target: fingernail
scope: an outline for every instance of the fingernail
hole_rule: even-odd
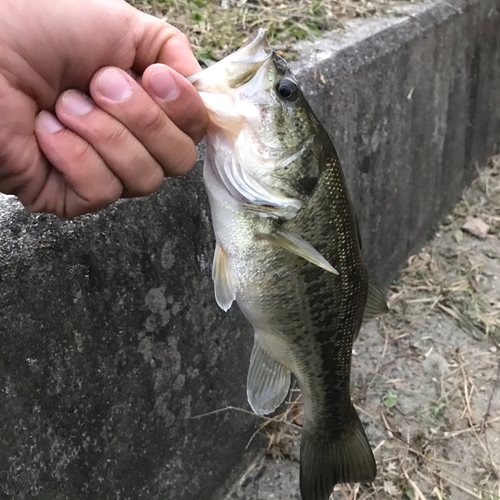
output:
[[[38,117],[38,124],[40,128],[50,133],[55,133],[63,129],[64,127],[54,115],[49,112],[45,111],[41,111]]]
[[[164,67],[159,66],[153,70],[150,76],[150,83],[153,93],[159,98],[165,101],[171,101],[178,97],[180,93],[179,87],[168,69]]]
[[[69,91],[64,93],[61,100],[61,103],[65,110],[69,113],[76,116],[82,116],[88,114],[94,107],[90,99],[76,91]]]
[[[99,76],[98,83],[98,90],[106,97],[114,101],[124,101],[131,95],[132,91],[131,85],[129,83],[121,73],[115,69],[111,68],[106,70]]]

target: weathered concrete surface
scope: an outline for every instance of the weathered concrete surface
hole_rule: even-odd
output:
[[[234,468],[253,431],[253,421],[243,413],[225,412],[197,420],[189,417],[232,404],[241,405],[245,397],[244,383],[249,355],[250,330],[236,308],[227,316],[214,305],[210,273],[213,242],[199,167],[184,179],[168,180],[160,193],[145,200],[126,201],[107,211],[67,223],[48,216],[30,216],[12,200],[3,200],[0,224],[0,498],[21,500],[31,498],[57,500],[202,498],[201,491],[213,492]]]
[[[257,420],[240,412],[226,411],[195,420],[190,417],[230,405],[245,407],[245,380],[252,334],[235,307],[225,316],[214,303],[210,273],[213,242],[199,166],[185,178],[167,181],[160,193],[143,200],[126,201],[96,215],[65,223],[46,216],[28,216],[12,198],[0,199],[0,498],[72,500],[87,499],[221,499],[224,481],[237,470]],[[496,149],[500,131],[500,24],[498,0],[480,0],[416,7],[411,16],[366,23],[340,37],[336,35],[304,48],[304,62],[298,74],[314,108],[331,133],[341,158],[361,222],[368,265],[377,282],[387,284],[407,255],[427,238],[434,223],[449,207],[474,174],[476,162],[480,165]]]

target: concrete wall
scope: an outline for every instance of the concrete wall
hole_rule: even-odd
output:
[[[0,197],[0,499],[101,500],[219,499],[225,481],[242,467],[245,449],[259,419],[238,411],[225,411],[196,420],[190,417],[231,405],[245,408],[245,380],[252,334],[236,307],[226,315],[215,306],[210,275],[213,241],[199,163],[186,178],[167,180],[161,191],[147,199],[124,201],[101,213],[69,221],[27,214],[13,198]],[[412,7],[410,16],[358,23],[345,34],[336,34],[303,46],[295,70],[320,119],[325,123],[337,147],[361,221],[367,263],[377,282],[387,285],[407,256],[426,240],[434,224],[451,206],[489,155],[498,150],[500,128],[500,1],[494,0],[425,4]]]
[[[214,490],[227,477],[253,432],[253,420],[243,413],[225,412],[198,420],[189,417],[232,404],[241,406],[245,396],[245,374],[250,352],[250,331],[237,309],[226,315],[215,307],[210,272],[213,247],[207,204],[199,167],[185,178],[167,181],[161,192],[145,200],[124,202],[104,212],[65,223],[48,216],[31,216],[11,200],[1,202],[0,228],[0,499],[22,499],[32,498],[52,500],[204,498],[200,492]]]
[[[313,107],[326,127],[338,151],[360,221],[367,264],[376,282],[387,286],[404,260],[427,241],[435,221],[443,217],[491,154],[499,149],[500,141],[500,2],[496,0],[473,0],[417,4],[408,10],[410,16],[356,23],[357,28],[339,38],[337,34],[313,44],[305,44],[296,71]]]

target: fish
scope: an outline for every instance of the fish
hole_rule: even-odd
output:
[[[363,323],[387,312],[387,305],[383,294],[369,278],[363,260],[359,227],[336,151],[327,133],[314,114],[286,61],[267,45],[264,30],[260,29],[241,48],[215,64],[188,78],[202,97],[210,118],[206,136],[206,155],[203,172],[216,239],[212,273],[216,302],[226,312],[235,301],[255,331],[247,382],[247,395],[250,406],[257,415],[265,415],[275,411],[287,396],[293,373],[301,390],[304,407],[300,457],[300,492],[303,500],[327,500],[337,483],[372,482],[376,475],[375,459],[361,422],[351,400],[350,377],[353,344]]]

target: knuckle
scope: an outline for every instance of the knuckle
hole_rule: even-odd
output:
[[[92,210],[97,209],[106,208],[117,200],[118,200],[121,195],[123,190],[120,182],[113,176],[108,180],[106,184],[102,186],[99,192],[94,193],[90,199],[90,205],[92,208]]]
[[[92,211],[107,208],[119,199],[119,195],[116,194],[115,191],[110,189],[97,199],[95,204],[92,207]]]
[[[130,133],[124,126],[120,125],[113,125],[113,126],[104,128],[98,132],[100,133],[95,136],[94,140],[100,142],[103,147],[112,147],[114,148],[122,146],[127,143],[128,138],[129,140]]]
[[[136,186],[134,190],[137,196],[146,196],[151,194],[155,192],[161,185],[164,179],[163,171],[159,168],[155,167],[154,171],[148,176],[143,176]]]
[[[84,164],[88,162],[93,153],[93,148],[88,142],[84,141],[75,141],[70,151],[70,156],[69,160],[71,163],[78,164],[84,163]]]
[[[167,24],[167,30],[165,30],[165,23],[160,20],[156,18],[153,18],[153,22],[159,27],[161,26],[160,36],[163,42],[165,42],[173,38],[187,38],[181,30],[171,24]]]
[[[114,185],[110,184],[110,185],[103,188],[99,192],[95,192],[86,196],[84,206],[84,213],[88,213],[107,208],[120,198],[120,193],[116,189]]]
[[[202,140],[206,133],[207,125],[205,122],[201,121],[195,121],[197,122],[193,122],[192,127],[189,132],[189,135],[195,144],[198,144]]]
[[[181,158],[179,162],[178,162],[170,175],[176,176],[185,174],[192,168],[196,161],[197,157],[197,151],[194,145],[189,145],[182,148],[185,154]]]
[[[0,147],[0,192],[7,194],[17,194],[20,189],[30,184],[36,175],[36,171],[43,168],[41,159],[37,154],[33,154],[32,148],[26,147],[26,144],[19,143],[19,141],[13,141],[13,144],[9,144],[4,148]]]
[[[120,196],[121,192],[121,184],[114,175],[104,175],[101,179],[103,183],[99,183],[91,190],[85,188],[85,194],[81,193],[79,195],[84,201],[84,206],[86,206],[86,211],[92,211],[107,207],[117,200]],[[84,141],[75,141],[71,151],[71,156],[67,161],[75,167],[85,168],[87,170],[93,170],[92,166],[101,162],[91,144]]]
[[[188,38],[184,33],[177,29],[174,35],[180,43],[181,43],[187,46],[188,47],[190,47],[190,43]]]
[[[20,195],[19,199],[29,213],[51,213],[56,215],[57,217],[62,218],[66,216],[66,205],[64,197],[59,195],[60,192],[54,184],[55,177],[48,175],[38,191],[30,196]]]
[[[166,118],[164,114],[158,106],[154,105],[147,107],[143,112],[138,115],[134,121],[137,128],[139,130],[143,133],[154,133],[159,131],[165,129],[166,122]]]

